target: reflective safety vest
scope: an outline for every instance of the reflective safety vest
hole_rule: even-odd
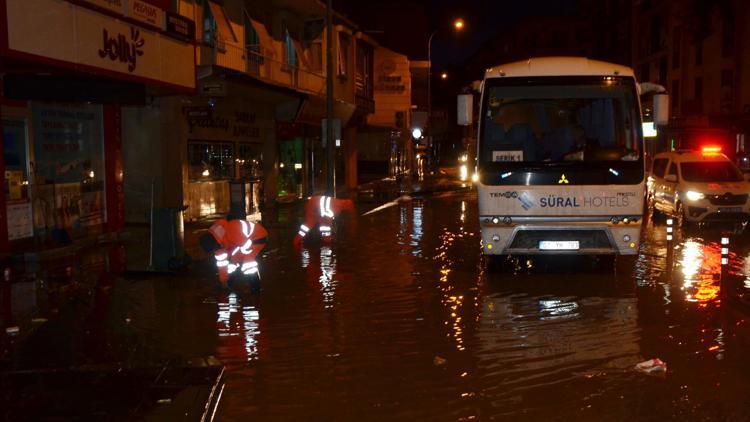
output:
[[[312,228],[318,226],[321,236],[325,239],[330,239],[332,231],[333,220],[344,210],[353,210],[353,202],[348,199],[339,199],[324,195],[319,195],[308,198],[305,206],[305,212],[304,221],[300,226],[297,234],[295,237],[295,243],[300,243],[303,238],[307,235]]]
[[[208,231],[222,247],[215,252],[216,264],[223,282],[227,275],[239,269],[245,274],[251,274],[258,271],[258,265],[255,258],[265,246],[267,242],[268,232],[259,224],[241,220],[235,220],[227,221],[222,219],[214,223]]]

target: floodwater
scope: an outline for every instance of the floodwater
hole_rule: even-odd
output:
[[[381,204],[358,204],[358,215],[343,218],[331,246],[310,245],[296,251],[291,245],[297,215],[285,215],[269,226],[272,239],[261,265],[262,291],[256,294],[240,284],[230,291],[214,290],[210,263],[196,264],[190,275],[156,280],[114,280],[111,309],[103,311],[113,323],[102,322],[98,352],[137,362],[213,355],[226,365],[225,385],[217,420],[694,420],[750,420],[750,364],[750,331],[748,327],[750,280],[750,234],[731,237],[730,262],[721,280],[720,231],[677,232],[673,243],[667,243],[664,222],[648,222],[638,257],[618,259],[614,269],[593,266],[584,259],[518,261],[514,270],[503,273],[486,272],[480,249],[475,194],[458,190],[408,199],[368,216],[360,215]],[[634,370],[636,363],[656,357],[667,363],[667,374],[649,375]],[[127,338],[112,326],[127,328]],[[67,363],[80,363],[80,352]]]
[[[346,220],[335,243],[329,247],[311,246],[298,251],[283,246],[264,262],[263,291],[258,297],[232,293],[219,301],[217,319],[220,338],[218,357],[228,365],[228,381],[219,415],[224,421],[246,417],[264,419],[362,420],[581,419],[600,420],[749,419],[750,366],[745,363],[750,347],[742,305],[721,297],[719,232],[704,232],[703,237],[679,232],[669,255],[664,223],[649,223],[639,257],[618,260],[615,271],[594,268],[582,261],[521,262],[513,273],[485,273],[480,251],[475,195],[457,192],[407,201],[371,215]],[[732,238],[732,264],[724,283],[741,297],[749,242]],[[657,357],[668,363],[666,376],[647,375],[633,370],[638,362]]]

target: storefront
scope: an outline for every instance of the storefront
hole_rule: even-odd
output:
[[[0,164],[5,189],[0,195],[5,211],[0,219],[0,249],[20,252],[64,245],[80,237],[120,230],[124,223],[124,178],[122,154],[123,146],[121,105],[145,106],[148,97],[190,92],[195,88],[194,51],[192,44],[167,28],[166,17],[189,26],[193,23],[181,17],[171,17],[168,12],[148,1],[133,0],[126,5],[140,5],[132,9],[112,2],[69,2],[57,0],[0,0],[0,123],[3,140]]]
[[[274,142],[274,107],[238,94],[244,91],[242,87],[228,82],[220,82],[228,84],[221,92],[230,92],[234,95],[195,96],[184,99],[182,112],[183,122],[186,127],[185,147],[187,151],[185,197],[188,208],[185,214],[188,220],[220,214],[226,214],[230,209],[230,182],[244,182],[246,211],[251,214],[259,211],[263,203],[264,169],[267,144]]]

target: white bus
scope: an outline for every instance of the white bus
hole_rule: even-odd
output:
[[[484,255],[567,254],[612,255],[637,254],[644,206],[644,150],[639,93],[641,89],[630,68],[614,64],[574,57],[546,57],[511,63],[488,69],[482,82],[477,151],[477,193]],[[655,120],[662,122],[667,119],[664,108],[655,107]],[[666,104],[666,95],[653,103]],[[663,89],[657,85],[648,84],[650,90]]]

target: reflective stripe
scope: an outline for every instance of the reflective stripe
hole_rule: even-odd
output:
[[[219,267],[225,267],[229,265],[229,262],[225,260],[219,260],[216,262],[216,266]]]
[[[329,226],[325,226],[321,225],[319,229],[320,229],[321,233],[323,231],[331,231],[331,227]]]
[[[238,269],[239,266],[235,264],[231,264],[231,262],[228,266],[228,271],[229,273],[233,273],[234,271]]]
[[[241,248],[239,247],[237,247],[233,250],[231,255],[233,256],[238,252],[239,252]]]
[[[247,221],[243,220],[239,220],[240,222],[243,234],[247,237],[250,234],[248,225]]]
[[[320,201],[319,207],[320,211],[320,215],[323,217],[333,217],[334,215],[332,210],[331,209],[331,197],[323,196],[321,196]]]
[[[250,261],[252,262],[247,262],[243,263],[241,268],[242,268],[243,271],[247,269],[248,268],[256,268],[258,267],[258,263],[255,261]]]
[[[307,233],[301,230],[298,233],[298,235],[302,236],[300,237],[305,237]]]
[[[309,227],[308,227],[304,224],[303,223],[300,227],[301,230],[305,232],[308,232],[310,230]]]
[[[329,232],[322,232],[321,235],[323,237],[330,237],[331,235],[331,233]]]
[[[250,253],[251,251],[249,250],[252,246],[253,243],[251,239],[248,239],[244,245],[240,248],[240,252],[246,255]]]
[[[327,216],[331,217],[331,219],[334,215],[332,210],[331,209],[331,202],[332,198],[330,197],[326,197],[326,208]]]
[[[228,254],[225,252],[220,254],[215,255],[215,259],[218,261],[226,260],[228,258]]]
[[[256,268],[252,268],[244,271],[243,272],[244,275],[248,275],[253,274],[258,272],[258,269]]]

